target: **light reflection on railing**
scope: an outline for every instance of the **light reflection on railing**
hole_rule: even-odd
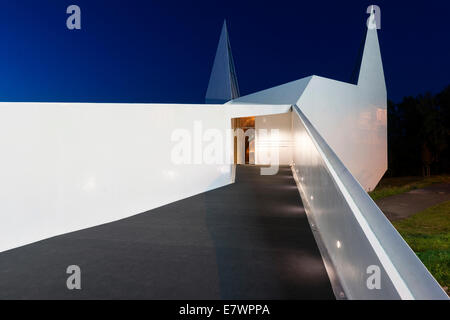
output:
[[[317,231],[345,294],[349,299],[448,299],[447,295],[361,186],[351,174],[298,107],[294,105],[292,123],[294,142],[294,158],[293,171],[312,223]],[[380,288],[372,288],[367,285],[368,271],[380,269]]]

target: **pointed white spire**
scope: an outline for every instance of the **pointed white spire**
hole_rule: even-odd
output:
[[[382,93],[386,91],[385,81],[381,56],[377,33],[377,28],[379,28],[379,21],[376,17],[378,7],[373,5],[368,8],[370,16],[367,22],[367,31],[364,49],[362,57],[358,81],[358,86],[365,87],[370,86],[377,91],[382,90]]]
[[[240,96],[238,84],[231,49],[226,23],[226,21],[224,21],[213,66],[205,99],[207,103],[224,103]]]

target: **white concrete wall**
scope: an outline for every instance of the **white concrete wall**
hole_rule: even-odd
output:
[[[255,117],[255,164],[267,164],[271,163],[274,164],[271,157],[278,155],[280,165],[289,165],[292,161],[292,141],[291,118],[291,112],[283,114],[271,115]],[[272,133],[273,128],[279,130],[276,138]]]
[[[314,76],[306,89],[297,104],[340,159],[364,188],[368,191],[374,189],[379,181],[387,170],[387,103],[386,92],[381,91],[373,93],[374,87],[363,87],[319,77]]]
[[[208,128],[224,132],[231,127],[231,118],[286,112],[290,106],[248,105],[244,107],[216,105],[171,105],[64,103],[0,103],[0,251],[5,250],[60,234],[120,219],[230,183],[232,156],[225,163],[213,164],[174,164],[170,156],[177,142],[170,140],[175,129],[184,129],[195,136],[194,123],[201,123],[203,134]],[[231,139],[228,147],[225,140],[221,142],[224,149],[232,146]],[[203,147],[207,146],[209,141],[203,141]]]

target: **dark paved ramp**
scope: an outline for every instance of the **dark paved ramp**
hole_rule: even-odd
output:
[[[119,221],[55,237],[0,254],[0,299],[221,299],[334,299],[328,277],[311,231],[289,168],[284,166],[276,176],[260,176],[258,166],[239,166],[237,170],[236,183],[180,201]],[[66,267],[73,264],[81,266],[81,290],[71,290],[66,289]]]

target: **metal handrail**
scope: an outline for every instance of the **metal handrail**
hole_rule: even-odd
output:
[[[322,160],[323,164],[335,186],[337,194],[343,199],[342,211],[349,211],[352,215],[342,215],[343,219],[352,219],[351,223],[342,222],[342,228],[351,225],[359,226],[360,230],[355,230],[354,240],[358,240],[356,234],[366,238],[362,241],[371,245],[366,249],[372,253],[364,252],[365,257],[369,258],[366,264],[373,263],[372,258],[377,260],[387,276],[386,281],[392,284],[387,286],[397,292],[383,292],[385,298],[396,298],[396,293],[400,299],[448,299],[448,296],[419,259],[366,192],[361,186],[310,122],[297,105],[292,105]],[[338,261],[339,257],[335,244],[335,240],[322,233],[321,236],[330,255],[336,271],[348,297],[359,299],[369,298],[371,293],[363,290],[357,287],[364,285],[349,277],[349,270],[341,270],[345,265],[348,269],[348,262],[343,263]],[[326,218],[321,217],[316,220],[319,230],[340,227],[337,225],[330,226]],[[307,198],[313,215],[321,210],[320,199],[314,199],[314,202]],[[362,248],[361,243],[348,243],[349,250]],[[295,166],[301,171],[303,165],[296,162]],[[324,187],[319,185],[314,188]]]

